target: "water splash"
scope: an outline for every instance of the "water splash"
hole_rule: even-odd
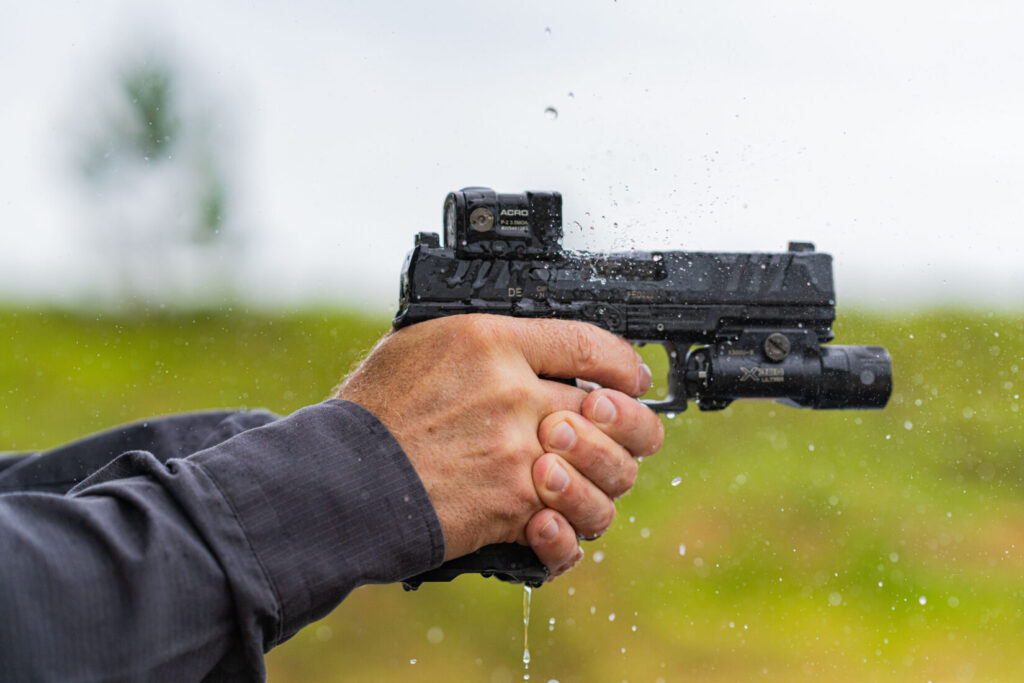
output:
[[[547,107],[544,111],[545,117],[550,120],[556,120],[558,117],[558,112],[556,108],[552,107]]]
[[[528,643],[528,632],[530,617],[532,594],[532,587],[524,584],[523,607],[524,639],[524,647],[523,656],[524,672],[523,681],[530,681],[529,666],[531,659]]]

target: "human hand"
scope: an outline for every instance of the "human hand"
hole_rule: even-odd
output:
[[[591,539],[605,533],[615,516],[614,500],[633,488],[640,459],[660,449],[664,436],[663,426],[655,413],[632,397],[612,389],[602,388],[588,394],[578,412],[560,410],[545,417],[538,430],[539,441],[544,445],[545,454],[534,462],[533,477],[538,496],[547,507],[534,515],[527,526],[526,535],[530,545],[554,578],[574,566],[584,556],[576,536]],[[567,525],[573,527],[575,533],[557,533]]]
[[[458,557],[493,542],[530,543],[542,561],[557,574],[578,559],[577,533],[590,536],[603,532],[615,512],[611,498],[630,488],[637,472],[633,455],[645,455],[659,448],[663,430],[657,416],[630,397],[643,393],[650,384],[650,374],[628,342],[589,324],[568,321],[515,319],[501,316],[463,315],[423,322],[388,334],[338,390],[337,397],[357,402],[375,415],[394,435],[416,468],[436,509],[446,539],[446,559]],[[584,390],[540,377],[583,378],[608,387],[588,394]],[[556,463],[569,480],[559,490]],[[564,424],[569,426],[576,439],[563,442]],[[614,410],[614,417],[607,419],[604,397]]]

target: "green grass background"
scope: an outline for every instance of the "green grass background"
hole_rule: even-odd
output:
[[[618,518],[606,537],[586,544],[587,558],[574,572],[533,592],[530,629],[531,681],[1011,681],[1024,679],[1024,429],[1024,315],[935,309],[911,314],[876,314],[840,309],[839,342],[888,346],[895,361],[895,392],[885,411],[811,412],[769,404],[737,404],[720,413],[689,412],[667,421],[665,449],[643,462],[636,488],[618,503]],[[0,309],[0,450],[45,448],[117,423],[170,412],[219,407],[265,407],[283,414],[323,398],[387,328],[388,319],[319,309],[280,315],[233,310],[123,316],[8,307]],[[523,589],[478,577],[463,577],[450,584],[429,584],[412,594],[395,585],[360,587],[333,613],[267,656],[271,681],[522,681]],[[664,358],[649,355],[656,374],[664,371]]]

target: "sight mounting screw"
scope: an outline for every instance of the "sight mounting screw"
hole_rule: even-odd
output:
[[[488,208],[482,207],[478,207],[471,212],[469,218],[470,225],[472,229],[478,232],[486,232],[492,229],[494,222],[494,214]]]

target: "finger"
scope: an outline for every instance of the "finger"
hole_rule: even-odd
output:
[[[591,324],[572,321],[545,319],[520,320],[514,328],[520,350],[534,371],[538,376],[574,379],[579,378],[612,388],[637,397],[649,390],[651,379],[650,371],[627,341]]]
[[[664,426],[656,413],[635,399],[620,392],[602,388],[588,394],[582,403],[581,412],[605,434],[624,447],[635,457],[642,457],[650,455],[660,449],[664,439]]]
[[[579,387],[567,384],[557,380],[537,379],[541,383],[544,394],[544,400],[539,403],[536,417],[538,421],[553,413],[561,411],[581,412],[584,400],[587,396],[587,392]]]
[[[604,433],[588,419],[574,412],[562,411],[547,416],[538,427],[538,439],[545,452],[558,454],[609,497],[618,498],[631,488],[636,479],[638,464],[628,450]]]
[[[526,539],[540,561],[549,569],[549,581],[572,568],[583,556],[583,552],[579,545],[575,530],[563,516],[556,511],[545,508],[534,515],[526,527]]]
[[[542,456],[534,463],[533,470],[534,483],[539,497],[544,505],[561,513],[573,527],[578,535],[587,538],[594,538],[604,533],[613,521],[615,514],[615,507],[610,497],[558,455],[549,453]]]
[[[543,380],[548,394],[548,398],[542,411],[537,416],[539,420],[553,412],[567,410],[574,412],[581,412],[583,401],[589,393],[601,387],[597,384],[583,380],[576,380],[574,384],[566,384],[566,380]]]

